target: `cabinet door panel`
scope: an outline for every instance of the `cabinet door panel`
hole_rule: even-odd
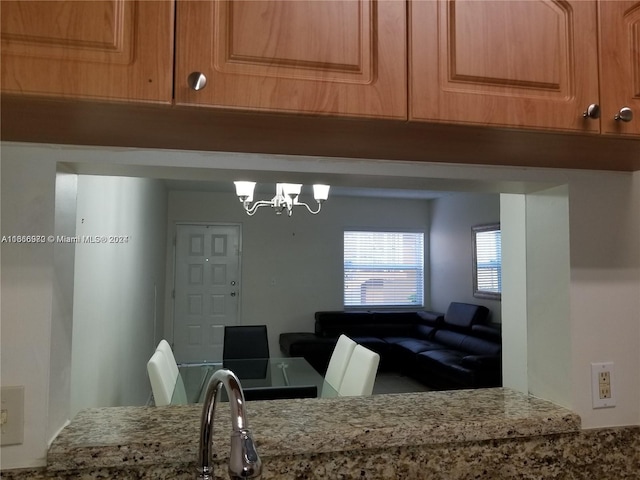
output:
[[[627,134],[640,135],[640,2],[634,1],[600,1],[599,6],[601,49],[601,79],[602,129],[603,133]],[[614,120],[614,116],[623,107],[628,107],[632,109],[634,116],[633,120],[627,123]]]
[[[3,1],[1,23],[2,49],[2,88],[3,92],[79,97],[170,102],[172,93],[173,11],[172,1],[146,1],[112,0],[86,1],[59,0],[55,1]]]
[[[598,131],[598,121],[585,119],[581,116],[588,104],[598,102],[596,3],[589,1],[572,2],[537,0],[512,1],[474,0],[410,1],[410,119],[417,120],[489,124],[493,125],[590,131]]]
[[[370,0],[320,1],[237,1],[179,2],[177,15],[176,102],[182,104],[195,104],[247,109],[406,118],[406,52],[405,43],[406,33],[405,6],[403,2]],[[189,88],[186,79],[194,71],[203,72],[207,78],[207,87],[197,92]]]

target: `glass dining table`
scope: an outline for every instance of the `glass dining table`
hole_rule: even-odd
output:
[[[266,359],[242,359],[190,364],[179,364],[179,373],[173,393],[171,404],[182,404],[203,403],[206,392],[206,388],[212,374],[219,369],[226,368],[234,372],[239,379],[247,401],[254,400],[279,399],[286,398],[337,397],[337,393],[311,365],[302,357],[274,357]],[[223,388],[221,401],[226,399],[226,393]]]

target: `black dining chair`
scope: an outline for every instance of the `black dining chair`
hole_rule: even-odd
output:
[[[223,357],[223,361],[234,359],[269,359],[269,351],[267,329],[267,325],[243,325],[241,326],[226,326],[224,332]]]

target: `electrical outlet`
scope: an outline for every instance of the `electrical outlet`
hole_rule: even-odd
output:
[[[610,372],[607,370],[603,370],[605,371],[600,371],[598,375],[599,377],[598,382],[599,380],[599,384],[606,384],[610,385]]]
[[[0,445],[15,445],[23,443],[24,431],[24,386],[13,386],[11,387],[0,387]]]
[[[592,405],[593,409],[614,407],[616,405],[615,400],[613,386],[613,368],[614,366],[613,362],[607,362],[603,363],[591,363],[592,385]]]

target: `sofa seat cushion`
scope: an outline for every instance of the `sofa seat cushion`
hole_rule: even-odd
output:
[[[463,359],[466,355],[460,351],[452,350],[432,350],[418,353],[415,360],[418,366],[438,372],[439,376],[445,378],[450,381],[460,384],[466,384],[471,386],[477,384],[474,373],[474,369],[463,364]]]
[[[419,353],[415,356],[417,367],[437,375],[436,382],[443,380],[462,387],[469,388],[501,386],[500,356],[481,356],[467,355],[463,352],[452,350],[432,350]]]
[[[385,341],[389,342],[394,352],[405,354],[410,353],[415,354],[429,350],[434,350],[445,349],[446,347],[440,344],[427,340],[411,338],[385,338]]]

